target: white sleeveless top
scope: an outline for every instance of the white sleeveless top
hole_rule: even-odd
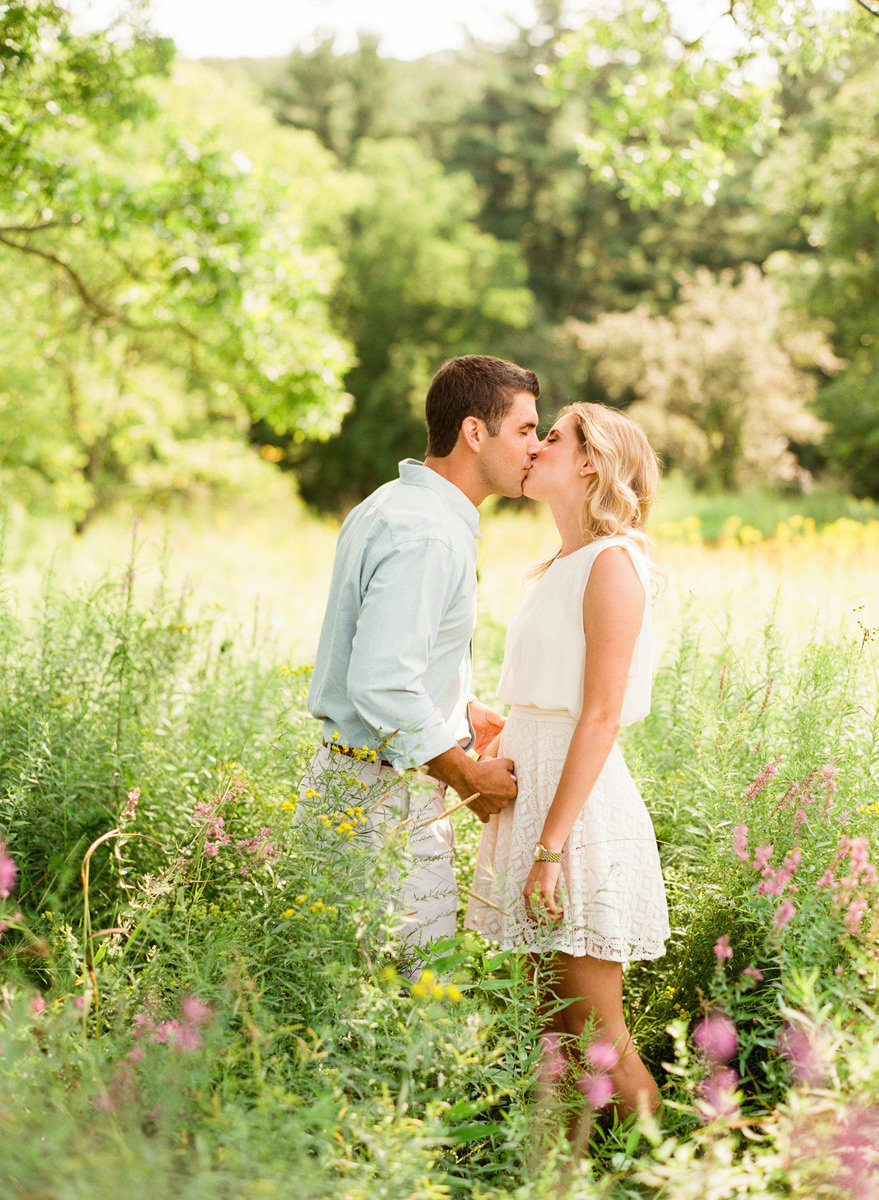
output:
[[[610,546],[624,546],[644,587],[646,600],[642,623],[633,653],[619,724],[624,727],[644,718],[649,713],[652,676],[652,635],[650,579],[646,557],[634,541],[624,536],[601,538],[568,555],[554,560],[540,579],[530,589],[508,629],[498,695],[505,703],[567,712],[576,718],[582,711],[586,645],[583,623],[583,596],[592,566],[599,553]]]

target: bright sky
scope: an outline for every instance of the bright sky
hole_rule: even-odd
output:
[[[341,49],[355,45],[358,30],[380,33],[383,53],[394,57],[415,58],[437,50],[458,47],[464,42],[465,28],[480,38],[502,40],[512,31],[505,17],[510,13],[520,24],[534,23],[534,0],[435,0],[428,4],[413,0],[193,0],[150,0],[151,26],[158,32],[173,39],[183,57],[249,57],[284,56],[296,46],[308,47],[320,29],[337,32]],[[121,0],[68,0],[74,12],[86,14],[89,25],[102,25],[122,8]]]

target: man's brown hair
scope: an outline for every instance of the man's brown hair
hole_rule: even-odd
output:
[[[464,355],[446,361],[435,374],[427,393],[425,409],[428,434],[427,455],[440,458],[448,456],[454,448],[464,419],[469,416],[475,416],[484,422],[491,437],[497,436],[502,421],[511,407],[513,396],[525,391],[538,398],[540,391],[537,375],[506,360],[484,355]]]

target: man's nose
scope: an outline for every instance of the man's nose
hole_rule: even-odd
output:
[[[537,457],[542,447],[541,442],[534,433],[531,440],[531,445],[529,449],[529,454],[532,459]]]

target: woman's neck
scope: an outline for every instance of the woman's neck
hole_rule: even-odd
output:
[[[563,557],[580,549],[587,544],[587,540],[584,536],[580,521],[580,506],[575,510],[563,503],[554,504],[549,502],[555,524],[561,539],[561,549],[558,556]]]

